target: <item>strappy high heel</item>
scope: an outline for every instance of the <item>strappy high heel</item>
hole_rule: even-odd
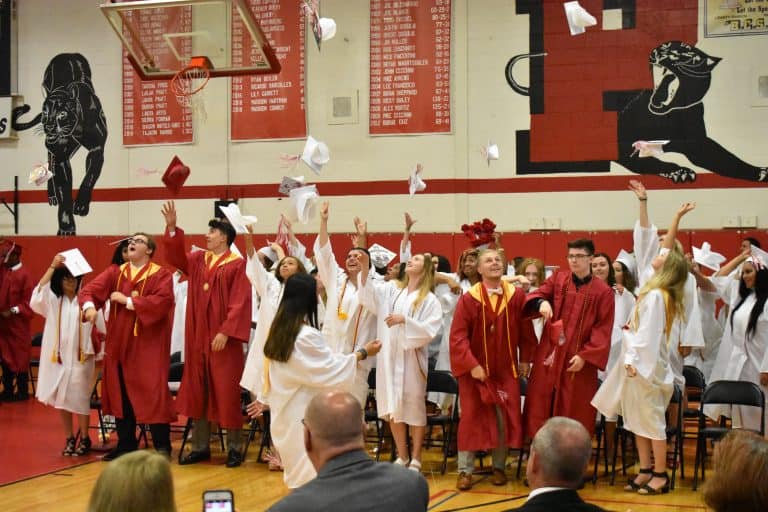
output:
[[[73,454],[75,456],[85,456],[91,451],[92,443],[89,437],[81,437],[77,447]]]
[[[652,477],[661,478],[665,478],[665,483],[659,488],[654,488],[649,485],[650,481],[641,486],[636,493],[643,495],[650,495],[665,494],[670,491],[670,479],[667,472],[659,472],[661,473],[652,472]]]
[[[636,492],[644,486],[647,482],[643,484],[638,484],[634,481],[637,477],[632,478],[628,480],[628,484],[624,487],[624,491],[629,492]],[[653,475],[653,468],[640,468],[638,475],[643,474],[649,474]]]
[[[62,451],[62,456],[71,456],[75,453],[76,445],[76,439],[73,435],[67,438],[65,447]]]

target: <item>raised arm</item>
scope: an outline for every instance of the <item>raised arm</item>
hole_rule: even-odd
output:
[[[640,227],[645,228],[651,227],[648,214],[647,199],[647,192],[645,186],[638,180],[630,180],[628,188],[635,194],[639,202],[639,219]]]
[[[354,217],[353,222],[354,222],[355,230],[356,243],[354,245],[358,247],[368,247],[368,243],[367,241],[368,235],[367,226],[367,222],[362,220],[358,217]]]
[[[400,262],[406,262],[410,259],[411,253],[410,239],[410,235],[412,227],[416,222],[407,211],[404,215],[405,222],[403,236],[400,246]]]
[[[169,200],[163,206],[161,211],[164,217],[166,225],[166,231],[163,240],[166,258],[171,266],[180,269],[183,273],[188,274],[188,263],[185,251],[184,244],[185,239],[183,230],[177,227],[177,215],[174,202]]]
[[[727,276],[730,274],[739,266],[751,256],[751,253],[749,249],[747,249],[724,265],[711,277]]]
[[[48,307],[47,294],[53,295],[46,286],[50,283],[53,274],[55,270],[64,264],[65,257],[60,254],[57,254],[40,280],[37,287],[35,287],[30,300],[30,307],[34,312],[43,316],[47,316]],[[47,289],[47,293],[43,291]]]
[[[667,249],[671,250],[674,246],[678,231],[680,221],[687,213],[695,209],[695,203],[691,202],[687,202],[682,204],[680,208],[675,213],[673,216],[672,221],[661,245],[661,249]]]
[[[328,229],[329,207],[329,203],[326,201],[321,204],[319,215],[320,215],[320,225],[318,233],[318,244],[320,248],[324,247],[329,243]]]

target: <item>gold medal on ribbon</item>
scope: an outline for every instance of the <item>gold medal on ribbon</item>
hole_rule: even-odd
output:
[[[492,324],[491,324],[489,329],[492,334],[495,330],[495,326]]]
[[[134,297],[138,297],[139,295],[139,294],[138,290],[134,290],[131,292],[131,296]]]
[[[209,283],[205,282],[207,283],[204,283],[203,288],[204,291],[208,291],[209,289]]]
[[[337,312],[337,316],[339,320],[345,320],[349,317],[348,316],[345,312],[340,309]]]

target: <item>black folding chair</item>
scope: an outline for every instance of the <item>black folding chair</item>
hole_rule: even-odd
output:
[[[427,415],[427,426],[432,427],[439,426],[442,430],[442,440],[427,438],[426,445],[436,445],[441,447],[443,452],[443,458],[441,466],[441,474],[445,474],[447,466],[447,461],[451,448],[451,444],[457,431],[459,418],[458,395],[459,392],[458,383],[451,373],[447,371],[430,370],[428,374],[427,379],[427,392],[437,392],[452,395],[451,403],[448,414],[439,413],[434,415]],[[431,431],[430,427],[426,430]]]
[[[687,404],[684,408],[683,417],[684,424],[692,424],[698,429],[699,404],[702,395],[706,387],[706,383],[704,375],[697,367],[686,365],[683,368],[683,375],[685,382],[684,396],[687,398]],[[684,435],[684,438],[692,439],[696,439],[697,435],[695,432],[690,435]]]
[[[673,425],[667,422],[666,432],[667,440],[673,442],[673,455],[672,474],[670,482],[671,489],[675,489],[676,473],[679,460],[681,478],[685,479],[684,474],[683,436],[683,394],[679,387],[675,384],[670,404],[670,408],[677,408],[676,420]]]
[[[729,431],[732,427],[723,422],[708,426],[704,412],[705,405],[727,405],[732,407],[735,405],[760,407],[760,424],[759,433],[762,437],[765,432],[765,397],[761,388],[756,383],[745,381],[729,381],[723,380],[710,383],[705,389],[700,401],[699,418],[699,424],[694,472],[693,490],[697,489],[699,473],[699,467],[701,467],[701,477],[704,481],[705,473],[705,461],[707,454],[707,441],[719,439]]]
[[[32,355],[30,359],[28,371],[29,375],[29,380],[32,386],[33,396],[36,392],[36,376],[33,372],[32,368],[37,368],[37,373],[39,372],[40,360],[41,356],[40,351],[42,343],[43,333],[37,333],[31,338]]]

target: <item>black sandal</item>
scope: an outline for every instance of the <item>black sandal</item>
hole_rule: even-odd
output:
[[[91,441],[89,437],[81,437],[78,445],[76,449],[73,454],[75,456],[82,456],[86,455],[90,452],[92,445]]]
[[[639,484],[635,483],[635,479],[637,475],[635,477],[628,480],[628,484],[624,487],[624,491],[629,492],[636,492],[640,489],[647,484]],[[640,468],[638,474],[649,474],[653,475],[653,468]]]
[[[71,456],[75,453],[76,443],[76,438],[73,436],[67,438],[65,447],[62,452],[62,456]]]
[[[654,488],[649,485],[649,482],[643,485],[638,489],[637,493],[643,495],[650,495],[665,494],[670,491],[670,480],[668,475],[666,471],[661,473],[653,472],[651,477],[665,478],[665,483],[662,487],[658,488]]]

